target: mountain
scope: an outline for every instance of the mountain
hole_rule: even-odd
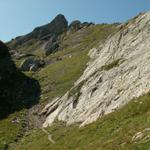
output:
[[[150,87],[149,79],[150,73],[149,64],[150,12],[142,13],[125,23],[103,24],[95,24],[76,20],[69,24],[65,17],[61,14],[57,16],[49,23],[40,27],[35,28],[32,32],[14,39],[7,43],[8,48],[2,44],[7,49],[6,51],[0,50],[4,56],[0,59],[6,60],[12,62],[15,76],[5,72],[4,75],[7,79],[3,83],[1,90],[5,89],[6,84],[9,88],[8,93],[14,94],[13,101],[16,103],[10,104],[8,108],[15,106],[13,110],[6,114],[0,121],[0,149],[21,150],[29,149],[30,150],[47,150],[51,149],[58,150],[90,149],[99,150],[120,150],[131,149],[148,150],[150,146],[150,131],[149,126],[150,122],[149,118],[150,110]],[[10,69],[12,67],[8,66],[0,70]],[[18,103],[20,99],[23,104]],[[12,83],[5,84],[10,81]],[[10,95],[10,102],[12,96]]]

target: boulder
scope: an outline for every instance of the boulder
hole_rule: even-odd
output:
[[[45,61],[41,60],[40,59],[33,56],[27,58],[21,63],[20,68],[20,70],[23,71],[36,71],[41,67],[43,67],[45,63],[43,62]]]
[[[76,20],[74,21],[70,24],[69,29],[75,32],[76,31],[82,28],[82,25],[80,21]]]
[[[144,136],[145,135],[141,132],[139,132],[135,134],[132,138],[132,140],[133,142],[141,140]]]

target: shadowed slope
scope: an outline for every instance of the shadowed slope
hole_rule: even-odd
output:
[[[33,105],[37,104],[39,99],[40,91],[40,87],[38,81],[37,81],[26,76],[22,73],[18,71],[13,63],[9,54],[9,50],[1,41],[0,44],[0,119],[4,118],[5,117],[11,113],[15,111],[19,110],[23,108],[29,108]]]

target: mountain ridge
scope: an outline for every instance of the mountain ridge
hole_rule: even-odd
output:
[[[17,37],[11,41],[6,44],[13,50],[15,50],[21,52],[26,52],[26,50],[21,50],[23,49],[21,45],[24,45],[24,43],[28,44],[28,46],[29,46],[36,43],[37,47],[33,47],[29,52],[30,53],[32,53],[38,49],[42,49],[42,52],[46,54],[44,55],[48,55],[52,53],[57,51],[61,45],[63,38],[65,35],[66,34],[70,34],[75,32],[81,29],[82,28],[87,27],[95,24],[86,22],[82,23],[79,21],[78,20],[74,21],[68,25],[68,22],[64,15],[60,14],[58,14],[51,22],[45,25],[39,26],[41,27],[36,27],[33,31],[25,35]]]

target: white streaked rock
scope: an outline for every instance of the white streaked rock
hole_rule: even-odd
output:
[[[68,91],[63,97],[59,99],[59,105],[53,112],[49,114],[44,124],[44,128],[45,127],[52,124],[55,118],[59,120],[64,121],[68,124],[71,124],[77,122],[81,122],[81,126],[83,126],[97,120],[100,117],[104,115],[112,112],[126,104],[135,97],[138,97],[143,94],[148,92],[150,89],[150,12],[142,14],[135,18],[131,20],[127,23],[122,25],[122,28],[112,37],[106,40],[107,41],[98,47],[100,48],[93,48],[89,53],[91,59],[86,69],[83,74],[78,80],[73,87],[79,86],[79,84],[84,83],[80,90],[80,92],[76,101],[75,96],[68,97]],[[107,71],[100,69],[104,66],[109,64],[118,59],[120,59],[119,65]],[[47,110],[51,109],[51,104],[50,106]]]

